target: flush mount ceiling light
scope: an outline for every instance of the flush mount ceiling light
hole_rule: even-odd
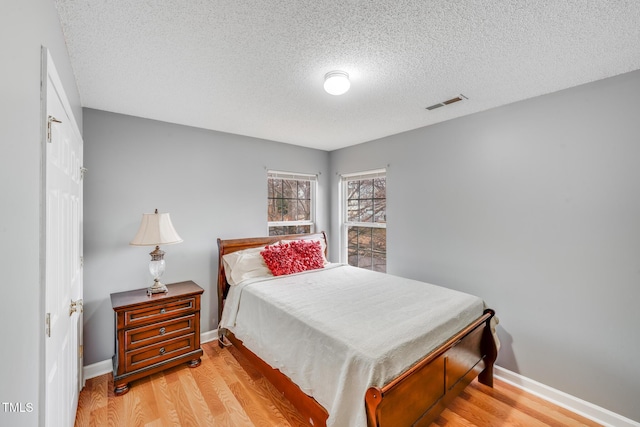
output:
[[[349,74],[343,71],[331,71],[326,74],[325,77],[324,87],[325,91],[332,95],[341,95],[345,93],[349,90],[350,87]]]

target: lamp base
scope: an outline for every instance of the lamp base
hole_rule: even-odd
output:
[[[158,293],[167,293],[168,291],[167,287],[158,280],[155,280],[153,285],[147,289],[147,295],[150,295]]]

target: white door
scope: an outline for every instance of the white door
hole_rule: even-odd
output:
[[[83,141],[53,63],[47,51],[43,49],[43,110],[45,123],[44,136],[45,198],[44,202],[45,248],[45,360],[46,366],[45,385],[46,427],[73,427],[79,394],[82,384],[82,316],[81,309],[83,289],[82,244],[83,189],[82,180]]]

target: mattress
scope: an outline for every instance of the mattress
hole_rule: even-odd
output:
[[[230,287],[219,327],[229,329],[249,349],[271,366],[286,375],[306,393],[316,399],[329,413],[328,426],[367,427],[364,397],[369,386],[383,386],[483,314],[484,302],[478,297],[427,283],[341,264],[329,264],[325,268],[286,276],[250,279]]]

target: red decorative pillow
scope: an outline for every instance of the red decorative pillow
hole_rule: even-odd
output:
[[[320,242],[318,241],[310,241],[298,240],[292,242],[266,246],[264,250],[260,252],[267,266],[274,276],[284,275],[322,268],[324,267],[324,259]]]

